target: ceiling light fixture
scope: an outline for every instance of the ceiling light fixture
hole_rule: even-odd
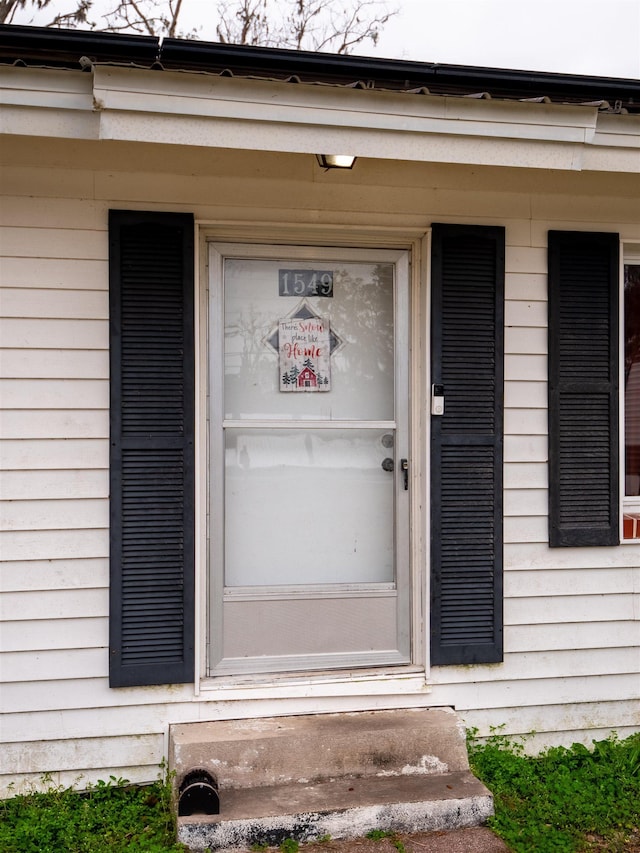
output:
[[[320,166],[325,169],[352,169],[357,157],[348,155],[318,154],[316,156]]]

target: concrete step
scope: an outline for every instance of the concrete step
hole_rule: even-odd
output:
[[[493,813],[491,793],[469,772],[464,733],[455,713],[449,709],[415,709],[243,720],[173,726],[170,733],[170,769],[175,770],[178,789],[193,790],[193,771],[199,770],[210,783],[201,782],[204,798],[188,801],[194,813],[178,816],[178,838],[193,850],[236,850],[257,843],[279,844],[288,836],[303,841],[329,835],[333,838],[354,838],[374,829],[412,832],[477,826]],[[219,814],[207,814],[207,804],[218,803]]]

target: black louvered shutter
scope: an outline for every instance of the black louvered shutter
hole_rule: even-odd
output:
[[[490,663],[502,661],[502,525],[504,278],[504,229],[499,227],[433,225],[432,262],[432,382],[444,386],[445,415],[432,417],[431,608],[431,657],[433,665]]]
[[[593,546],[618,544],[619,540],[619,474],[618,347],[619,238],[617,234],[550,231],[548,241],[549,261],[549,537],[551,546]]]
[[[110,685],[116,687],[184,682],[193,680],[194,616],[194,419],[193,218],[189,215],[118,211],[110,211],[110,231],[111,503],[110,532]]]

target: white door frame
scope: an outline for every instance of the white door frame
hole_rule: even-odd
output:
[[[400,235],[396,229],[376,229],[371,231],[349,228],[329,229],[325,226],[315,228],[297,223],[281,226],[216,224],[213,228],[201,228],[200,269],[202,283],[198,322],[201,356],[206,353],[208,340],[222,340],[224,320],[220,311],[213,313],[206,329],[207,305],[207,287],[210,276],[208,244],[221,238],[219,247],[232,253],[240,247],[228,241],[245,241],[256,237],[264,242],[251,245],[250,255],[262,258],[282,256],[295,257],[296,247],[327,247],[335,258],[341,245],[358,246],[362,251],[353,253],[354,258],[372,260],[371,249],[388,248],[397,261],[402,250],[410,252],[409,289],[408,303],[410,346],[405,345],[405,359],[408,350],[409,420],[410,458],[412,462],[409,474],[411,498],[407,563],[410,568],[410,577],[405,589],[410,598],[411,628],[411,662],[400,667],[386,666],[382,669],[361,670],[348,675],[348,680],[384,679],[390,686],[395,678],[417,675],[416,689],[424,690],[428,642],[427,625],[428,577],[424,543],[428,540],[428,517],[425,484],[428,480],[428,441],[425,403],[427,399],[428,355],[427,337],[429,304],[425,286],[428,279],[428,234],[423,231]],[[203,572],[206,551],[207,523],[201,511],[199,525],[199,573],[197,585],[197,601],[202,642],[197,648],[197,668],[203,680],[195,691],[207,690],[207,682],[218,683],[220,678],[210,679],[207,675],[207,652],[221,637],[207,637],[206,648],[204,638],[209,625],[208,601],[213,590],[207,590],[209,572]],[[201,459],[208,453],[205,422],[209,409],[207,394],[208,382],[200,362],[198,406],[200,414],[199,453]],[[208,500],[209,485],[202,480],[210,466],[199,465],[198,497],[200,505]],[[331,680],[344,681],[345,672],[315,673],[327,685]],[[286,680],[295,682],[297,675],[307,683],[314,673],[290,674]],[[281,681],[281,676],[266,674],[256,682]],[[221,680],[231,686],[235,680],[226,675]],[[214,547],[213,560],[223,556]],[[220,406],[222,401],[219,397],[213,404]],[[409,682],[403,681],[405,688],[409,688]]]

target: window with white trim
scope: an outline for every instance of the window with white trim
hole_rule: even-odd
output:
[[[623,403],[623,428],[622,433],[624,445],[623,464],[624,487],[623,496],[623,536],[625,540],[640,540],[640,244],[624,246],[624,263],[622,307],[623,315],[623,386],[624,390]]]

